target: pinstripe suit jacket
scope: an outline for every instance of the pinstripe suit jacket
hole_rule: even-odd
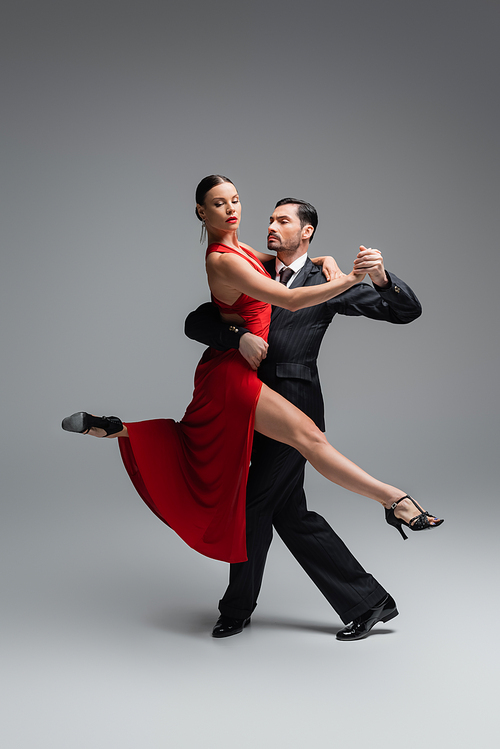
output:
[[[269,337],[269,348],[267,356],[259,368],[260,379],[312,418],[320,429],[324,430],[324,407],[317,366],[317,359],[324,334],[335,315],[364,316],[397,324],[407,324],[421,315],[421,306],[413,291],[392,273],[386,273],[392,284],[385,290],[362,282],[329,301],[318,305],[293,312],[277,307],[273,307]],[[227,323],[221,322],[218,312],[209,302],[187,316],[185,328],[186,335],[219,350],[238,348],[240,338],[246,331],[243,327],[234,332]],[[320,267],[314,265],[309,258],[292,283],[292,287],[317,285],[327,282]],[[264,264],[271,277],[275,276],[275,262],[274,257]]]

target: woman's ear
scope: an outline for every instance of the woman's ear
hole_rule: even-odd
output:
[[[203,206],[199,204],[196,204],[197,213],[200,219],[203,220],[205,219],[205,211]]]

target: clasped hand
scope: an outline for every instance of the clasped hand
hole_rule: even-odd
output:
[[[354,262],[352,273],[359,278],[356,279],[361,282],[365,275],[369,275],[373,283],[379,286],[385,286],[388,282],[385,270],[383,258],[381,252],[377,249],[360,246],[358,254]],[[332,257],[326,257],[323,263],[323,272],[327,280],[331,281],[346,275],[341,271],[336,262]]]
[[[353,265],[353,274],[359,277],[358,280],[362,281],[365,275],[369,275],[373,283],[380,286],[386,285],[388,281],[385,271],[384,262],[381,252],[377,249],[360,246],[359,251]],[[341,271],[334,258],[330,256],[322,257],[322,271],[326,279],[330,281],[343,277],[346,275]]]
[[[353,264],[353,272],[360,275],[360,282],[364,275],[368,274],[371,278],[372,282],[379,286],[385,286],[388,282],[385,270],[383,258],[381,252],[377,249],[360,246],[360,250]]]

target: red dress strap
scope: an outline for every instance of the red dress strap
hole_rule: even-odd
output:
[[[220,243],[213,243],[208,246],[206,253],[206,257],[214,252],[217,252],[227,254],[234,254],[239,256],[246,260],[256,267],[258,271],[268,276],[270,276],[260,261],[250,250],[241,248],[241,252],[236,249]]]

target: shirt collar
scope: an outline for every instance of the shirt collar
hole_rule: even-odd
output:
[[[288,266],[287,266],[280,260],[276,256],[276,275],[278,275],[281,269],[284,267],[289,267],[295,274],[302,269],[306,262],[308,256],[306,252],[292,263]]]

